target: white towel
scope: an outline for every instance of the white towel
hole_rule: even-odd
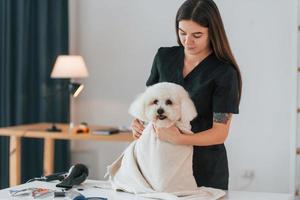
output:
[[[109,166],[108,165],[107,175],[109,175],[112,188],[116,190],[122,190],[127,192],[142,195],[140,196],[161,199],[187,199],[200,198],[204,200],[213,200],[225,195],[224,191],[216,189],[203,187],[198,188],[193,175],[192,163],[193,155],[193,146],[176,145],[162,141],[155,135],[152,123],[149,123],[143,132],[140,138],[129,145],[118,159]],[[190,132],[190,125],[185,125],[176,123],[177,127],[184,132]]]

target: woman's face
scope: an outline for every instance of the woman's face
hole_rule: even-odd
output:
[[[203,27],[197,23],[191,20],[182,20],[180,21],[179,22],[178,29],[178,33],[181,43],[184,47],[185,48],[185,52],[192,55],[195,55],[208,52],[210,49],[209,39],[208,32],[208,28],[204,27]]]

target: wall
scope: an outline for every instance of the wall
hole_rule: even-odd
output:
[[[293,192],[295,179],[295,150],[297,98],[296,94],[297,80],[296,70],[297,64],[297,11],[296,0],[283,1],[259,0],[254,1],[218,0],[218,4],[233,51],[241,68],[244,83],[240,114],[235,116],[233,120],[230,135],[226,143],[230,165],[230,188],[236,190],[275,192]],[[183,0],[129,0],[125,1],[95,0],[87,0],[83,1],[73,0],[70,3],[70,45],[71,53],[84,55],[90,75],[87,79],[79,80],[85,84],[85,88],[80,97],[73,102],[72,116],[75,122],[85,121],[91,124],[124,125],[129,125],[131,119],[127,111],[129,105],[137,94],[144,90],[154,55],[160,46],[171,46],[176,45],[174,26],[174,19],[177,10]],[[73,142],[72,147],[73,162],[83,162],[89,165],[91,172],[90,178],[102,178],[105,172],[105,167],[115,159],[129,143],[118,142]],[[253,175],[253,179],[244,177]]]

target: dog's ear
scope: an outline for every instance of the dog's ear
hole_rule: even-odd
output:
[[[188,122],[188,123],[194,119],[197,115],[197,112],[195,106],[193,102],[189,96],[189,94],[185,91],[180,93],[181,99],[181,121],[184,123]]]
[[[137,97],[130,106],[129,109],[129,113],[134,117],[139,119],[143,121],[148,121],[146,120],[145,111],[145,106],[144,95],[142,94],[138,95]]]

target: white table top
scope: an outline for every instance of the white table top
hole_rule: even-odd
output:
[[[104,181],[100,181],[88,180],[81,185],[77,187],[77,188],[81,188],[84,190],[78,191],[86,197],[104,197],[110,200],[125,200],[123,199],[130,200],[149,200],[149,199],[138,196],[132,194],[121,192],[116,192],[110,189],[105,189],[108,182]],[[293,196],[291,194],[277,193],[264,193],[256,192],[234,191],[228,191],[226,196],[221,198],[220,200],[293,200]],[[34,199],[31,197],[11,197],[9,193],[9,189],[21,189],[33,187],[38,187],[51,189],[61,191],[61,189],[55,187],[56,183],[34,181],[30,183],[24,184],[10,188],[5,188],[7,189],[0,190],[0,200],[17,199],[23,200]],[[48,199],[54,199],[53,193],[45,198],[38,198],[43,200]],[[65,199],[70,199],[66,197],[64,198],[54,198],[62,200]],[[76,188],[72,188],[73,191],[78,192]],[[103,188],[96,188],[93,186],[99,186]]]

